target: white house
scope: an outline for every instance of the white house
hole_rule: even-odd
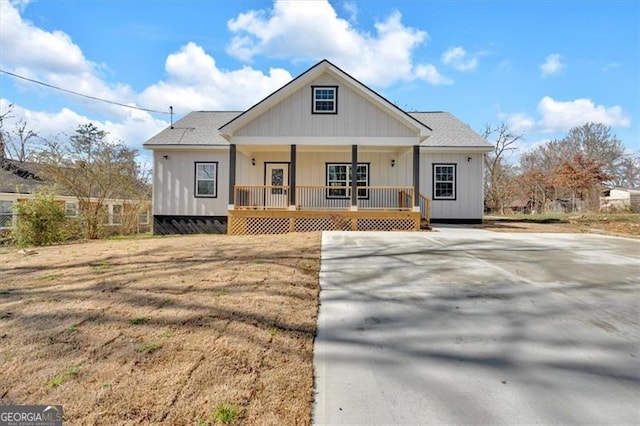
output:
[[[376,230],[418,230],[421,222],[480,223],[483,215],[483,154],[491,150],[490,144],[448,112],[405,112],[327,60],[323,60],[244,112],[195,111],[145,142],[144,147],[153,150],[154,163],[153,196],[154,232],[158,234],[203,232],[256,233],[275,233],[331,229]]]
[[[623,211],[640,212],[640,190],[636,189],[622,188],[611,188],[603,192],[600,198],[600,210],[610,212]]]

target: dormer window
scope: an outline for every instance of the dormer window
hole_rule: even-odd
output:
[[[338,86],[312,86],[312,114],[337,114],[337,108]]]

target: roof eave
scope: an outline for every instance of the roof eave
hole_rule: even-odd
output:
[[[216,149],[220,149],[229,148],[229,144],[214,144],[198,145],[176,144],[145,144],[142,149],[151,150],[162,150],[160,149],[169,150],[199,150]]]
[[[420,149],[428,151],[440,151],[463,152],[468,152],[481,153],[490,152],[494,147],[480,146],[450,146],[444,145],[436,146],[424,145],[420,145]]]

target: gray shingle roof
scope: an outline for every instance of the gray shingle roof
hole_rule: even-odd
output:
[[[47,166],[41,163],[21,162],[9,159],[2,159],[0,162],[0,193],[33,194],[38,192],[47,187],[53,188],[55,182],[46,172]],[[67,196],[74,196],[73,192],[59,185],[55,187],[56,195]],[[137,187],[142,192],[146,185],[132,177],[131,188]],[[121,194],[117,188],[112,195],[115,198],[127,198],[130,194],[122,192]],[[65,173],[72,173],[77,172],[72,168],[64,168]]]
[[[40,176],[41,166],[36,163],[23,163],[8,159],[4,159],[0,161],[0,192],[5,193],[32,193],[36,192],[41,188],[51,184]]]
[[[409,112],[410,115],[431,128],[434,132],[420,145],[428,147],[474,147],[489,148],[493,146],[486,140],[453,115],[447,112]]]
[[[228,145],[228,141],[223,138],[217,129],[231,120],[241,114],[241,112],[233,111],[193,111],[173,124],[173,128],[168,127],[144,143],[144,147],[163,146],[197,146],[220,145]]]
[[[144,143],[145,147],[150,148],[164,146],[204,146],[227,145],[228,141],[221,136],[218,129],[231,120],[241,114],[241,112],[211,111],[196,111],[190,113],[175,123],[173,129],[168,127]],[[409,112],[410,115],[433,130],[432,135],[423,142],[421,146],[434,147],[453,147],[468,148],[472,147],[491,148],[491,144],[453,115],[447,112]]]

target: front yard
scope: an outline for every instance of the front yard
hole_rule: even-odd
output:
[[[24,250],[0,246],[0,404],[30,404],[63,405],[66,424],[142,424],[205,425],[210,424],[289,425],[309,424],[313,399],[313,345],[318,307],[320,255],[320,232],[274,236],[251,236],[203,235],[97,241]],[[591,232],[640,237],[640,215],[588,215],[489,217],[481,227],[495,231],[520,232]]]
[[[541,232],[574,233],[591,233],[640,238],[640,213],[583,213],[561,214],[548,213],[550,214],[522,214],[503,216],[488,216],[484,218],[483,228],[501,232]]]
[[[313,381],[312,355],[317,311],[320,233],[277,236],[193,236],[92,242],[63,246],[45,247],[20,252],[17,248],[0,248],[0,404],[62,404],[66,424],[215,424],[222,423],[258,425],[309,424]]]

